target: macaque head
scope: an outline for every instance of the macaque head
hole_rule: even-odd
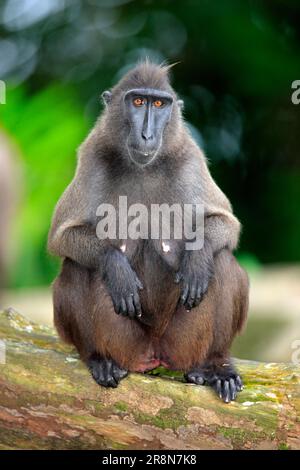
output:
[[[132,162],[140,166],[145,166],[153,162],[160,153],[172,132],[174,139],[178,123],[179,111],[182,107],[182,101],[177,99],[176,95],[169,83],[167,68],[147,62],[138,66],[126,75],[112,91],[106,91],[101,95],[108,109],[111,113],[108,120],[111,126],[113,125],[111,117],[113,116],[118,126],[116,137]],[[117,115],[117,105],[119,110]]]

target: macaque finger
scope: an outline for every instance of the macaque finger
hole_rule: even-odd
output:
[[[181,296],[180,301],[181,305],[184,305],[188,296],[189,290],[189,285],[187,282],[184,286]]]
[[[137,317],[141,317],[142,316],[142,312],[140,300],[138,293],[136,293],[133,298],[136,314]]]
[[[127,307],[127,312],[129,317],[132,318],[135,316],[135,309],[133,299],[133,294],[128,297],[127,297],[126,301]]]

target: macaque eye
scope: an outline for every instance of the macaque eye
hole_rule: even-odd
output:
[[[133,101],[134,106],[139,107],[144,105],[145,104],[145,100],[142,98],[135,98]]]
[[[160,100],[155,100],[153,103],[154,106],[158,108],[162,106],[163,106],[163,102]]]

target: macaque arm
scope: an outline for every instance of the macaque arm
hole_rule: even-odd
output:
[[[140,317],[142,313],[139,296],[139,291],[142,285],[127,258],[118,247],[114,246],[113,241],[99,239],[96,232],[97,218],[97,208],[105,198],[105,183],[102,178],[101,169],[98,162],[87,156],[84,163],[81,160],[74,179],[61,198],[56,208],[49,236],[48,247],[50,253],[63,258],[69,258],[90,269],[97,269],[101,275],[111,297],[116,313],[131,318]]]
[[[205,217],[205,223],[204,227],[205,239],[211,246],[213,254],[215,254],[224,248],[226,248],[232,251],[236,248],[238,243],[240,230],[240,223],[232,213],[226,211],[222,212],[217,210],[212,212]]]
[[[101,257],[105,248],[109,243],[105,240],[101,240],[97,238],[96,229],[97,220],[96,215],[97,208],[101,201],[98,195],[102,189],[101,184],[101,174],[96,162],[86,157],[84,161],[80,161],[77,172],[72,182],[68,187],[57,204],[52,222],[48,240],[48,249],[51,254],[64,258],[69,258],[88,268],[99,268],[101,263]]]
[[[99,240],[96,235],[96,228],[89,224],[76,225],[76,221],[71,221],[71,220],[61,225],[54,233],[50,233],[48,244],[49,253],[64,258],[69,258],[88,268],[95,269],[100,268],[101,257],[103,256],[104,248],[104,243]]]
[[[201,191],[201,198],[204,204],[204,248],[205,246],[205,241],[210,243],[213,253],[214,254],[226,247],[231,251],[237,247],[240,231],[240,223],[236,217],[233,214],[231,205],[228,199],[214,181],[209,172],[204,156],[201,157],[201,181],[200,183],[203,189]]]
[[[204,156],[200,152],[199,160],[201,166],[188,173],[197,175],[193,183],[194,192],[197,196],[198,201],[204,206],[204,241],[203,246],[201,250],[195,250],[185,251],[175,278],[175,282],[181,282],[182,288],[180,299],[180,303],[189,310],[199,305],[208,288],[209,283],[214,274],[214,255],[225,248],[232,250],[236,248],[238,241],[240,229],[240,223],[233,214],[230,203],[223,193],[213,180],[208,170]]]

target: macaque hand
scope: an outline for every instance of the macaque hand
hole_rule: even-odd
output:
[[[181,295],[179,300],[179,304],[184,306],[188,311],[198,306],[206,293],[211,279],[212,279],[214,271],[213,257],[210,249],[206,250],[204,248],[199,251],[186,251],[179,270],[175,276],[175,282],[182,285]]]
[[[143,286],[134,270],[132,269],[128,260],[122,253],[115,251],[106,259],[106,266],[103,278],[112,300],[115,312],[120,315],[127,316],[132,319],[141,317],[142,313],[139,294],[139,290],[143,288]]]

